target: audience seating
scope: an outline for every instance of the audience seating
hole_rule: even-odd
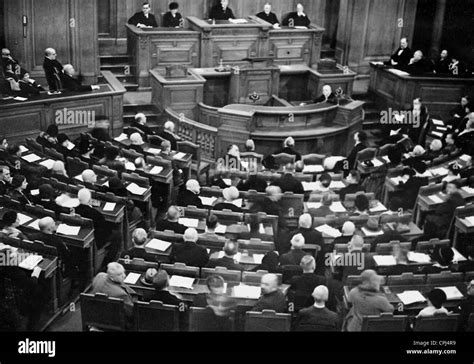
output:
[[[123,265],[126,271],[130,271],[128,270],[139,272],[146,272],[148,269],[152,268],[159,269],[159,263],[145,261],[144,259],[138,258],[133,258],[132,260],[121,258],[120,257],[119,262],[119,263]]]
[[[408,316],[404,315],[393,315],[393,313],[382,313],[378,316],[364,316],[362,322],[362,332],[402,332],[406,331],[408,324]]]
[[[443,272],[435,274],[428,274],[427,277],[427,284],[436,284],[453,283],[458,283],[463,281],[463,273],[453,273],[449,271],[443,271]]]
[[[126,331],[126,320],[125,316],[124,303],[122,299],[113,298],[101,293],[92,294],[86,293],[81,293],[80,298],[82,325],[83,331],[89,331],[91,327],[92,327],[104,330],[117,331]]]
[[[281,154],[277,154],[273,155],[273,157],[275,165],[282,166],[284,166],[290,163],[295,163],[296,155],[292,155],[284,153],[279,153]]]
[[[250,332],[286,332],[290,331],[291,325],[291,315],[283,313],[277,313],[272,310],[264,310],[261,312],[254,312],[252,311],[246,312],[245,319],[245,331]]]
[[[179,307],[177,306],[164,304],[158,301],[144,302],[137,301],[134,305],[134,330],[140,332],[174,332],[179,331]]]
[[[227,268],[223,267],[217,267],[215,268],[202,268],[201,271],[201,278],[205,279],[210,276],[213,275],[218,275],[222,277],[227,282],[240,282],[242,273],[241,271],[233,270],[228,270]]]
[[[387,285],[391,286],[392,285],[421,285],[425,283],[425,275],[419,274],[421,275],[416,275],[410,272],[406,272],[408,273],[403,273],[400,275],[391,275],[387,276]]]
[[[442,240],[436,239],[432,239],[429,241],[421,241],[417,243],[415,251],[420,252],[428,252],[433,250],[437,247],[445,246],[448,247],[450,246],[450,240],[448,239]]]
[[[209,174],[211,165],[209,162],[205,162],[201,160],[201,149],[198,145],[193,143],[189,141],[178,141],[177,146],[178,152],[188,153],[192,155],[192,160],[191,171],[195,172],[198,180],[202,174],[206,174],[206,181],[209,181]]]
[[[389,243],[385,243],[377,244],[375,249],[375,253],[384,255],[387,254],[391,254],[394,245],[399,244],[402,249],[410,250],[411,248],[411,242],[401,242],[403,243],[397,242],[391,242]]]
[[[170,276],[175,275],[176,275],[193,278],[199,278],[200,274],[200,270],[199,267],[193,267],[187,266],[183,263],[175,263],[173,264],[161,264],[161,269],[164,269]]]
[[[418,332],[452,332],[456,331],[458,326],[459,314],[451,314],[447,315],[443,314],[438,314],[431,317],[420,317],[416,319],[414,324],[413,331]]]

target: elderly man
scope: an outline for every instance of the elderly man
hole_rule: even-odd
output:
[[[352,238],[356,230],[356,227],[354,223],[350,221],[346,221],[343,225],[341,231],[342,235],[341,236],[334,239],[333,244],[330,245],[334,246],[336,244],[347,244]]]
[[[171,121],[167,121],[164,125],[162,131],[157,135],[164,139],[169,141],[171,144],[171,149],[174,151],[178,150],[177,145],[177,141],[181,140],[181,138],[175,134],[175,124]]]
[[[95,85],[82,85],[81,81],[74,77],[76,73],[74,67],[70,64],[66,64],[63,69],[63,73],[60,75],[63,88],[69,91],[82,92],[92,91],[95,90],[99,90],[101,86]]]
[[[4,165],[0,165],[0,196],[2,195],[6,195],[8,191],[11,186],[10,185],[12,179],[10,173],[10,168]]]
[[[235,17],[232,10],[228,7],[230,1],[226,0],[221,0],[218,4],[212,7],[209,14],[209,19],[218,20],[223,20],[234,19]]]
[[[239,191],[236,187],[232,186],[227,188],[223,190],[222,195],[223,193],[223,201],[218,203],[214,205],[214,210],[229,210],[235,212],[243,212],[243,209],[241,207],[237,206],[236,202],[239,198]]]
[[[163,303],[163,304],[179,306],[182,304],[182,300],[178,296],[167,290],[169,286],[169,277],[168,273],[164,270],[160,270],[152,277],[152,284],[155,291],[151,292],[144,293],[143,297],[145,301],[159,301]]]
[[[302,184],[299,180],[294,177],[295,169],[295,165],[290,163],[285,166],[284,174],[273,183],[274,186],[279,186],[282,192],[292,192],[295,194],[304,194],[304,189]]]
[[[434,73],[439,74],[448,74],[450,73],[449,68],[449,66],[452,60],[448,57],[448,51],[446,50],[442,50],[441,54],[440,52],[440,57],[435,62]]]
[[[199,208],[203,208],[203,204],[199,196],[200,190],[200,186],[198,180],[191,179],[186,182],[186,189],[178,194],[177,204],[182,207],[193,206]]]
[[[97,177],[96,173],[92,170],[91,169],[87,169],[83,171],[81,175],[82,181],[87,184],[93,185],[97,183]]]
[[[352,332],[361,330],[362,326],[362,320],[364,316],[377,316],[385,312],[394,312],[394,307],[389,302],[384,294],[380,292],[380,286],[384,278],[378,275],[374,270],[365,270],[360,276],[362,281],[361,284],[350,291],[347,300],[352,306],[346,317],[343,331],[348,331]]]
[[[131,127],[135,128],[141,131],[146,135],[154,135],[155,133],[147,125],[147,119],[145,114],[141,113],[137,113],[134,118],[134,120],[131,125]]]
[[[206,266],[208,268],[224,267],[230,270],[238,270],[242,271],[246,269],[236,261],[236,256],[238,252],[239,246],[237,242],[227,241],[224,246],[224,257],[216,259],[211,259]]]
[[[296,12],[292,12],[288,14],[286,18],[282,21],[284,26],[295,27],[309,27],[311,23],[311,21],[304,12],[304,8],[302,4],[298,3],[296,7]]]
[[[330,208],[332,204],[333,200],[332,194],[328,192],[324,192],[322,195],[321,202],[321,206],[317,208],[309,208],[308,211],[313,217],[325,217],[329,215],[334,215],[334,213]]]
[[[43,67],[48,85],[49,87],[49,91],[57,94],[62,92],[58,91],[61,89],[61,79],[63,72],[63,67],[61,63],[56,59],[57,55],[55,50],[52,48],[47,48],[45,51],[45,58],[43,63]]]
[[[431,63],[426,61],[422,52],[423,51],[417,50],[406,67],[406,72],[407,72],[414,75],[418,75],[429,72],[432,72],[432,65]]]
[[[279,288],[278,276],[274,274],[265,274],[261,279],[261,286],[262,294],[256,304],[251,310],[254,311],[273,310],[278,313],[282,313],[286,312],[287,308],[287,304],[285,295],[283,293]]]
[[[12,57],[10,50],[7,48],[3,48],[1,51],[1,64],[3,72],[9,64],[11,67],[12,71],[15,75],[20,76],[25,73],[27,73],[27,71],[22,69],[18,60]]]
[[[299,265],[302,258],[307,254],[302,250],[305,244],[305,239],[302,234],[298,233],[292,237],[291,242],[291,250],[287,253],[281,255],[279,260],[281,266],[288,265]]]
[[[153,262],[158,260],[157,255],[152,254],[148,253],[145,249],[145,245],[148,239],[147,233],[143,228],[138,228],[133,231],[132,236],[132,240],[133,246],[129,249],[122,252],[121,258],[132,260],[132,259],[137,258],[143,259],[146,261]]]
[[[142,11],[136,13],[128,20],[128,24],[134,25],[135,26],[139,28],[149,28],[158,27],[158,24],[155,17],[151,12],[151,7],[149,3],[145,1],[142,5]]]
[[[272,7],[270,3],[266,3],[264,6],[263,11],[257,14],[256,16],[261,19],[273,25],[274,28],[279,28],[279,22],[278,18],[275,13],[272,12]]]
[[[135,291],[123,283],[126,277],[124,268],[120,263],[112,262],[107,265],[107,273],[101,272],[94,278],[92,285],[92,294],[99,293],[105,294],[109,297],[121,299],[124,301],[126,314],[130,319],[133,315],[133,306],[136,299],[133,295],[136,295]]]
[[[187,228],[183,225],[179,223],[179,216],[180,216],[178,208],[175,206],[170,206],[164,219],[157,221],[156,230],[161,231],[169,230],[174,232],[178,234],[184,234]]]
[[[313,306],[300,310],[299,313],[297,325],[297,331],[330,331],[332,332],[340,330],[340,320],[338,314],[326,308],[326,302],[328,301],[329,291],[327,287],[323,285],[318,285],[312,293],[314,300]]]
[[[413,55],[412,50],[408,46],[408,41],[406,37],[402,37],[400,41],[400,46],[391,57],[390,59],[386,64],[387,66],[391,66],[398,69],[403,70],[407,67]]]
[[[324,85],[322,89],[322,95],[315,99],[313,103],[329,103],[333,104],[337,103],[336,97],[334,94],[330,85]]]
[[[192,228],[188,228],[185,232],[183,237],[184,243],[180,244],[174,244],[172,248],[171,255],[175,262],[183,263],[189,266],[202,267],[206,266],[209,260],[209,256],[205,248],[196,244],[199,238],[198,234],[196,230]]]
[[[267,196],[258,204],[259,208],[259,211],[264,212],[268,215],[280,216],[282,212],[279,202],[282,197],[282,189],[278,186],[268,186],[265,191]],[[279,222],[283,221],[281,218]]]
[[[255,152],[256,146],[255,148],[255,143],[252,139],[248,139],[245,144],[245,151],[248,152]]]
[[[301,159],[301,154],[294,150],[295,146],[295,142],[294,138],[290,136],[291,137],[286,138],[283,143],[283,148],[275,152],[274,154],[279,154],[283,153],[291,155],[295,155],[295,161],[300,161]]]
[[[362,236],[355,234],[352,238],[348,244],[348,253],[343,254],[340,258],[340,262],[337,263],[340,270],[342,270],[342,280],[344,283],[349,275],[360,275],[361,272],[366,269],[372,269],[375,267],[375,263],[373,259],[369,254],[363,254],[364,240]]]

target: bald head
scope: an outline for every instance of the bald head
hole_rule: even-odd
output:
[[[349,243],[349,251],[362,251],[364,242],[364,239],[359,235],[354,235]]]
[[[55,233],[55,222],[53,218],[49,217],[46,217],[39,220],[38,225],[39,228],[42,233],[50,235]]]
[[[88,183],[93,184],[97,182],[97,176],[94,171],[90,169],[87,169],[83,171],[81,177],[82,175],[82,180],[86,183]]]
[[[199,194],[200,192],[200,186],[198,181],[193,179],[191,179],[186,182],[186,189],[196,194]]]
[[[299,221],[299,227],[306,229],[310,229],[312,225],[312,218],[310,214],[304,214],[300,216]]]
[[[167,219],[170,221],[178,221],[179,217],[179,211],[177,207],[175,206],[170,206],[168,209],[167,215]]]
[[[73,66],[71,64],[67,64],[63,66],[63,69],[65,73],[71,76],[73,76],[75,74],[75,70]]]
[[[171,121],[167,121],[164,125],[164,130],[168,131],[169,132],[174,133],[175,128],[175,124]]]
[[[107,269],[107,274],[108,278],[114,282],[119,283],[123,283],[123,282],[125,278],[125,271],[124,267],[120,264],[115,262],[112,262],[108,264]]]
[[[91,194],[91,193],[88,189],[84,188],[79,191],[78,194],[79,203],[83,205],[89,205],[92,197]]]
[[[56,53],[55,49],[51,48],[47,48],[45,51],[45,56],[53,60],[56,59]]]
[[[139,246],[140,247],[144,245],[147,239],[147,234],[145,230],[141,228],[137,228],[139,229],[135,229],[132,235],[132,239],[135,246]]]
[[[268,294],[274,292],[279,289],[278,288],[278,276],[274,274],[265,274],[261,279],[261,285],[262,293],[264,294]]]
[[[323,285],[320,285],[315,288],[312,294],[313,298],[314,298],[315,304],[322,305],[328,300],[329,292],[327,287]]]
[[[278,202],[282,197],[282,191],[280,187],[278,186],[268,186],[265,191],[267,195],[270,200]]]

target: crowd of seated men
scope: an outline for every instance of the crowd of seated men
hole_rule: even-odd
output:
[[[46,89],[31,78],[30,72],[22,67],[18,60],[14,58],[8,48],[3,48],[1,62],[1,86],[0,93],[7,95],[18,96],[26,98],[32,97],[46,92]],[[60,94],[62,90],[67,91],[81,92],[97,90],[101,88],[96,85],[82,85],[81,80],[77,77],[77,73],[71,64],[62,65],[57,59],[57,55],[55,50],[48,47],[45,51],[45,56],[43,66],[48,88],[48,94]]]
[[[421,50],[414,51],[409,47],[407,38],[402,38],[400,42],[400,46],[385,64],[387,66],[395,68],[409,73],[413,75],[431,75],[457,77],[472,77],[473,68],[464,62],[458,57],[451,56],[446,49],[442,50],[438,57],[431,59],[427,58]]]

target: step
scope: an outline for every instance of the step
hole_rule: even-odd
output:
[[[100,70],[103,71],[110,71],[113,73],[118,73],[116,74],[125,73],[125,71],[127,68],[131,74],[133,69],[133,68],[130,64],[126,63],[122,63],[120,64],[113,64],[115,65],[107,64],[103,65],[102,63],[100,66]]]
[[[114,65],[129,64],[130,62],[130,57],[126,54],[117,54],[115,55],[101,55],[100,54],[99,59],[101,66],[110,65]]]

